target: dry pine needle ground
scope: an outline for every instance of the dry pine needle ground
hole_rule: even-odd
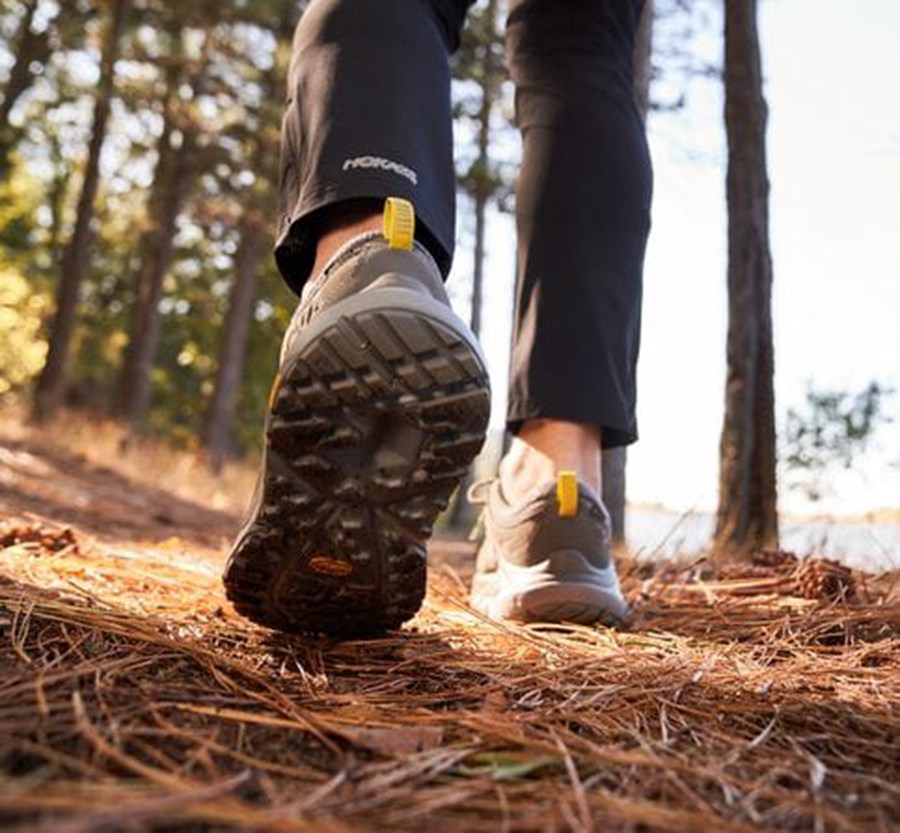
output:
[[[637,611],[631,630],[505,627],[483,620],[466,607],[464,586],[470,553],[459,545],[435,544],[428,601],[410,629],[377,640],[340,643],[271,634],[237,619],[224,603],[218,580],[221,555],[173,538],[163,546],[132,548],[24,520],[0,530],[0,772],[0,828],[25,831],[212,830],[309,831],[379,830],[588,831],[896,830],[900,821],[898,790],[898,608],[891,575],[876,579],[826,566],[810,577],[787,557],[762,556],[754,566],[713,576],[673,566],[625,568],[625,588]]]

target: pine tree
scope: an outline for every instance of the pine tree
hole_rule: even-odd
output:
[[[504,208],[511,191],[510,176],[496,157],[496,142],[498,131],[504,127],[504,120],[498,117],[503,106],[504,82],[507,78],[503,55],[504,47],[500,20],[504,5],[497,0],[488,0],[470,12],[460,48],[454,60],[454,78],[462,84],[454,109],[455,118],[468,122],[473,136],[474,154],[460,154],[457,176],[458,188],[470,199],[474,230],[472,264],[470,325],[476,335],[480,334],[482,324],[483,292],[488,213],[491,206]]]
[[[38,6],[38,0],[28,0],[25,5],[14,50],[14,61],[3,89],[3,97],[0,103],[0,175],[5,175],[8,169],[8,153],[15,141],[14,132],[10,123],[10,116],[16,103],[29,87],[34,77],[33,68],[38,65],[43,65],[50,53],[49,28],[39,32],[33,31],[33,24]]]
[[[206,420],[204,438],[212,469],[218,472],[231,450],[230,434],[245,364],[259,270],[270,249],[271,224],[268,220],[274,213],[280,131],[282,94],[290,53],[291,34],[297,17],[296,4],[291,0],[274,0],[275,7],[271,11],[277,21],[274,31],[276,47],[271,66],[262,78],[260,107],[252,114],[245,140],[247,151],[246,161],[254,166],[253,185],[240,195],[244,206],[240,222],[240,240],[228,302],[228,306],[220,337],[215,382]]]
[[[125,418],[132,434],[140,432],[150,402],[152,370],[159,340],[160,322],[159,308],[165,275],[172,261],[177,220],[197,173],[198,125],[189,105],[181,106],[179,91],[184,82],[191,88],[190,102],[200,93],[208,67],[211,38],[206,32],[197,64],[188,78],[183,77],[188,64],[180,52],[180,35],[177,18],[170,20],[169,40],[173,46],[173,59],[168,67],[163,128],[158,145],[158,159],[149,207],[149,224],[141,247],[143,258],[133,280],[134,290],[129,338],[119,385],[119,413]]]
[[[720,447],[720,485],[715,547],[722,559],[748,551],[777,545],[776,450],[773,376],[774,372],[771,303],[773,273],[768,230],[768,193],[765,136],[767,112],[763,94],[756,0],[730,0],[725,5],[725,121],[728,147],[727,194],[728,218],[728,300],[727,375],[724,418]]]
[[[34,402],[33,417],[39,421],[52,418],[60,406],[68,378],[71,346],[76,320],[79,292],[88,264],[91,230],[99,181],[99,165],[111,109],[115,75],[115,66],[119,55],[121,35],[131,6],[131,0],[110,0],[101,56],[100,76],[95,97],[90,143],[77,210],[74,230],[65,252],[56,294],[56,310],[51,327],[47,361],[38,381]]]

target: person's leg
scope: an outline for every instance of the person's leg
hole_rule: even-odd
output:
[[[397,627],[416,613],[425,594],[426,544],[434,522],[483,443],[490,407],[486,366],[476,339],[450,307],[443,283],[452,253],[454,184],[451,150],[448,51],[454,45],[467,3],[434,0],[314,0],[298,26],[290,83],[291,99],[285,124],[281,233],[276,254],[282,273],[301,299],[284,339],[267,421],[260,479],[250,516],[233,545],[223,576],[227,594],[240,614],[275,629],[363,635]]]
[[[518,262],[515,333],[512,356],[509,427],[517,435],[500,468],[500,478],[471,496],[485,505],[485,540],[479,552],[471,592],[471,605],[490,616],[525,621],[622,621],[628,615],[609,548],[611,523],[601,500],[601,447],[627,443],[636,438],[634,381],[639,331],[642,263],[649,222],[651,173],[642,121],[637,111],[633,83],[633,48],[642,0],[512,0],[507,31],[508,57],[516,91],[517,114],[525,145],[517,192]]]
[[[309,276],[319,271],[335,250],[360,231],[379,228],[383,199],[390,196],[407,199],[416,207],[418,239],[426,246],[445,276],[449,270],[454,244],[455,181],[452,157],[449,52],[457,47],[469,0],[313,0],[299,23],[294,42],[283,131],[280,205],[276,260],[285,279],[298,294]]]
[[[630,443],[636,438],[635,375],[639,340],[642,266],[649,225],[651,170],[642,120],[636,105],[633,77],[634,40],[643,0],[512,0],[507,31],[508,60],[516,89],[518,118],[525,149],[517,193],[518,267],[515,327],[508,420],[516,436],[501,469],[502,484],[512,500],[523,497],[535,482],[554,476],[558,469],[573,469],[600,494],[600,448]]]

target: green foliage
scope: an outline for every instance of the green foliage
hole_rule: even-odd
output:
[[[783,462],[791,477],[790,486],[803,491],[810,500],[819,500],[827,491],[826,476],[834,467],[850,469],[859,455],[865,451],[879,425],[891,421],[885,414],[885,403],[895,391],[874,380],[859,393],[837,390],[816,390],[808,385],[803,409],[789,409],[785,424]]]
[[[36,272],[31,252],[41,244],[41,232],[34,219],[42,197],[41,182],[24,171],[17,157],[13,155],[8,177],[0,182],[0,395],[6,395],[23,389],[30,384],[43,365],[47,347],[42,332],[43,322],[49,306],[49,298],[32,276]]]
[[[160,139],[168,118],[172,153],[178,160],[178,176],[190,185],[177,218],[172,259],[165,276],[159,307],[159,343],[153,374],[148,430],[183,445],[197,444],[214,386],[217,359],[241,221],[250,211],[262,225],[274,224],[280,124],[291,33],[303,4],[292,0],[221,0],[176,4],[155,0],[135,0],[128,18],[117,63],[111,126],[106,140],[88,262],[79,301],[68,402],[107,412],[116,400],[130,327],[135,275],[154,252],[148,233],[159,221],[161,205],[150,198],[158,189]],[[3,153],[11,175],[0,178],[0,267],[3,283],[0,364],[4,389],[24,389],[40,369],[46,350],[43,331],[52,313],[51,293],[60,273],[60,256],[71,233],[89,136],[98,67],[98,41],[107,13],[107,5],[96,0],[42,3],[31,27],[50,48],[35,61],[16,101]],[[233,432],[241,450],[256,446],[281,333],[295,304],[269,260],[261,268],[245,378]],[[17,40],[22,36],[25,4],[2,2],[0,16],[0,102],[6,94]]]
[[[184,446],[199,443],[216,379],[216,368],[242,224],[250,219],[255,228],[274,227],[279,169],[278,148],[291,34],[304,3],[293,0],[201,0],[189,3],[134,0],[122,36],[89,251],[80,294],[67,401],[108,413],[117,400],[135,293],[135,276],[160,247],[149,232],[158,227],[165,202],[159,154],[168,142],[170,172],[175,158],[179,180],[189,183],[178,212],[172,250],[159,303],[159,336],[146,429]],[[41,46],[12,108],[3,151],[10,176],[0,177],[0,277],[3,281],[0,367],[3,389],[25,390],[40,369],[62,257],[71,236],[90,135],[98,73],[99,45],[109,5],[99,0],[41,1],[32,28]],[[511,192],[512,165],[498,162],[512,156],[502,140],[489,155],[479,155],[477,139],[484,92],[490,97],[489,125],[499,136],[511,117],[511,97],[502,64],[502,35],[483,4],[475,8],[457,67],[457,113],[466,142],[459,159],[460,189],[501,205]],[[231,432],[237,452],[256,448],[281,338],[295,303],[268,256],[260,266],[244,375]],[[26,3],[0,0],[0,101],[5,96],[25,15]]]
[[[519,152],[517,134],[513,127],[514,116],[512,87],[505,66],[503,25],[506,3],[493,0],[477,4],[469,13],[459,49],[453,57],[453,115],[457,141],[455,157],[458,189],[469,199],[493,202],[501,210],[510,211]]]
[[[0,246],[2,246],[2,262],[16,262],[22,267],[28,262],[27,254],[35,240],[35,214],[42,198],[41,182],[23,170],[21,165],[14,157],[12,169],[8,177],[0,181]]]
[[[48,304],[47,296],[35,292],[27,279],[10,266],[0,266],[0,397],[15,391],[31,382],[43,365],[47,346],[40,334],[44,315]]]

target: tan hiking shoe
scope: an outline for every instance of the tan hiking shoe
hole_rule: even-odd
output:
[[[586,624],[600,620],[622,624],[628,616],[628,607],[622,595],[609,547],[610,537],[610,519],[599,498],[571,472],[561,472],[558,479],[536,486],[527,500],[515,507],[506,502],[499,479],[476,485],[470,490],[470,500],[484,504],[484,540],[478,554],[471,592],[471,603],[474,608],[493,618],[525,622],[572,622]]]
[[[449,306],[439,270],[426,249],[413,242],[411,205],[389,201],[386,235],[369,232],[349,242],[307,286],[285,338],[266,425],[264,457],[252,510],[232,549],[224,576],[227,594],[239,613],[261,624],[283,630],[362,636],[396,627],[416,614],[425,593],[425,545],[434,521],[482,445],[489,414],[489,388],[485,362],[474,336]],[[400,233],[391,228],[391,211],[403,213]]]

